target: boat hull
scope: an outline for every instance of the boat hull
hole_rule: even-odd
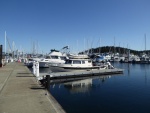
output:
[[[106,67],[92,66],[94,67],[64,67],[54,66],[50,66],[50,70],[53,72],[65,72],[78,71],[89,70],[98,69],[103,70],[101,69],[106,69]]]

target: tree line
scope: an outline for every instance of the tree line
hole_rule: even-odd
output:
[[[143,53],[149,54],[150,52],[150,50],[145,50],[147,51],[143,50],[143,51],[134,50],[126,48],[121,47],[107,46],[102,46],[104,47],[91,48],[91,49],[80,52],[80,54],[87,53],[117,53],[124,54],[128,54],[129,51],[129,49],[131,54],[132,53],[136,55],[139,55]]]

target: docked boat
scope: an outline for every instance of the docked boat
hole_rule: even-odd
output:
[[[77,71],[82,70],[97,69],[108,69],[109,67],[113,68],[112,67],[110,63],[104,64],[104,63],[98,66],[94,66],[91,59],[69,59],[63,64],[59,64],[56,66],[50,66],[51,71],[54,72],[58,71],[59,72]]]
[[[41,61],[41,58],[28,58],[25,63],[26,66],[28,67],[32,67],[33,66],[33,62],[34,62],[38,61],[37,62]]]
[[[39,62],[39,67],[49,67],[49,65],[54,65],[61,64],[65,63],[65,60],[68,59],[66,55],[64,53],[64,55],[60,52],[56,50],[51,50],[50,54],[48,55],[40,61]]]
[[[140,59],[140,63],[143,64],[149,64],[150,63],[150,59],[148,55],[144,54],[146,55],[142,55],[142,57]]]

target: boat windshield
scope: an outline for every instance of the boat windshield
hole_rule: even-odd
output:
[[[50,59],[50,56],[46,56],[46,59]]]
[[[64,56],[59,57],[62,59],[60,60],[66,60],[66,57]]]
[[[51,56],[52,59],[59,59],[58,56]]]
[[[66,60],[65,64],[72,64],[72,61],[70,60]]]

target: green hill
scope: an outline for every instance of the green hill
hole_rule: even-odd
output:
[[[150,50],[142,51],[134,50],[130,49],[121,47],[107,46],[103,46],[103,47],[94,48],[84,51],[87,52],[89,51],[89,53],[114,53],[127,54],[129,50],[130,50],[130,53],[132,53],[136,55],[139,55],[144,52],[148,54],[150,53]],[[80,52],[80,54],[83,54],[85,52]]]

